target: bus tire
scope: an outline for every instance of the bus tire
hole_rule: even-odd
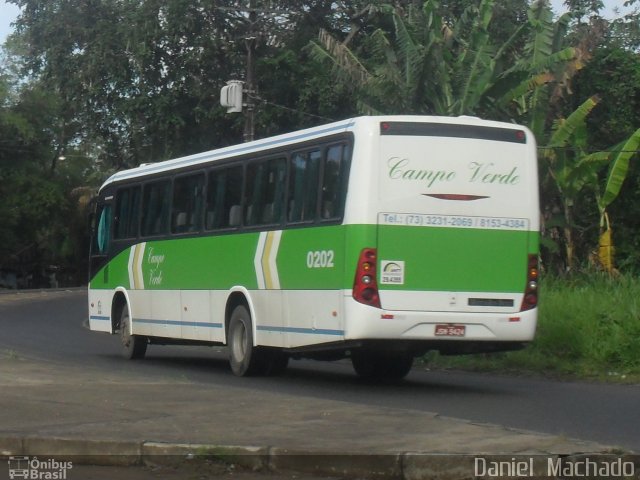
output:
[[[239,305],[234,308],[230,318],[228,337],[229,361],[232,372],[237,376],[251,376],[265,374],[268,366],[268,363],[261,353],[261,349],[254,346],[251,315],[244,305]]]
[[[131,334],[131,321],[127,304],[125,304],[122,309],[119,326],[119,330],[122,349],[121,350],[122,356],[127,359],[140,359],[144,358],[147,349],[148,341],[147,337],[138,335]]]
[[[353,366],[355,371],[359,376],[368,380],[376,380],[389,381],[400,380],[406,377],[411,370],[413,363],[413,356],[403,352],[384,352],[365,350],[359,350],[353,352],[351,357]]]

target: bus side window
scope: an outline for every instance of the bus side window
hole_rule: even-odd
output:
[[[322,181],[321,216],[323,220],[335,219],[341,217],[343,213],[346,188],[347,183],[349,160],[349,150],[347,146],[342,144],[332,146],[327,149],[324,167],[324,173]]]
[[[314,150],[309,152],[299,152],[292,155],[290,162],[289,197],[287,204],[288,209],[287,220],[293,223],[315,221],[317,210],[319,175],[321,152],[320,150]]]
[[[172,211],[172,222],[171,229],[172,233],[177,233],[196,232],[200,230],[202,225],[202,211],[204,187],[204,174],[198,174],[176,178],[174,184]]]
[[[205,221],[205,229],[210,230],[221,229],[240,226],[242,217],[241,209],[243,170],[241,166],[213,170],[209,175],[208,182]]]
[[[143,206],[142,225],[141,232],[143,236],[148,236],[159,235],[168,233],[171,198],[170,196],[171,184],[170,180],[162,180],[145,185],[143,191]]]
[[[114,232],[114,239],[123,239],[137,237],[139,211],[140,207],[140,187],[130,187],[128,188],[120,189],[117,194],[116,207],[115,211],[116,213],[114,221],[115,225]]]
[[[279,224],[282,222],[284,210],[283,206],[286,175],[286,158],[273,158],[265,161],[257,161],[250,164],[247,169],[247,181],[245,226],[259,225]]]

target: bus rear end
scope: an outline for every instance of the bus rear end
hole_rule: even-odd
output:
[[[537,314],[539,218],[536,149],[533,134],[524,127],[464,117],[455,118],[400,117],[375,121],[373,153],[377,167],[377,198],[372,202],[371,221],[375,217],[375,242],[360,251],[351,304],[352,320],[348,322],[347,337],[369,340],[371,345],[395,346],[416,355],[435,348],[445,354],[469,353],[517,349],[534,338]]]

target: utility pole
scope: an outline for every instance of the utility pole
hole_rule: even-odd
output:
[[[245,40],[247,52],[246,77],[245,81],[247,94],[246,99],[246,106],[244,132],[243,136],[245,142],[253,141],[255,137],[255,106],[253,98],[255,94],[255,58],[257,38],[256,27],[257,19],[256,4],[256,0],[250,0],[249,5],[249,30]]]
[[[261,33],[258,28],[258,14],[276,14],[282,16],[290,15],[292,11],[270,8],[258,7],[258,0],[249,0],[247,8],[219,6],[213,7],[220,10],[248,13],[248,25],[244,38],[247,53],[245,79],[244,81],[236,80],[227,81],[227,85],[222,88],[220,94],[220,104],[227,109],[227,113],[239,113],[244,112],[245,118],[243,137],[246,143],[255,139],[255,99],[257,95],[255,73],[255,62],[258,37]]]

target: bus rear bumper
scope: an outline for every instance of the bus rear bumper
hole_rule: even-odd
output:
[[[441,342],[448,344],[475,342],[488,342],[527,343],[534,339],[537,322],[537,308],[517,313],[465,312],[432,312],[390,311],[371,307],[347,300],[346,311],[345,340],[378,339]]]

